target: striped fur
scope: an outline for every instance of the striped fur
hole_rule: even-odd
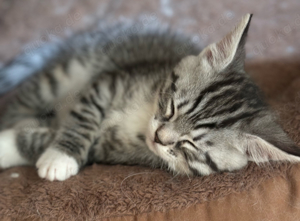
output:
[[[175,173],[191,175],[207,175],[217,172],[237,170],[245,166],[250,159],[258,163],[273,160],[298,161],[299,151],[278,125],[274,116],[265,103],[257,87],[243,69],[244,55],[244,46],[251,15],[246,15],[237,27],[218,43],[210,45],[202,51],[187,38],[165,28],[161,29],[136,25],[119,25],[77,35],[66,41],[48,47],[49,53],[45,52],[47,48],[38,50],[34,56],[35,60],[43,61],[38,65],[28,56],[22,55],[0,70],[1,93],[17,84],[28,75],[33,75],[18,87],[17,93],[8,107],[0,124],[0,168],[23,164],[37,165],[39,176],[51,180],[64,180],[77,173],[80,168],[90,163],[129,164],[137,164],[155,167],[168,168]],[[14,81],[10,73],[22,75],[19,81]]]

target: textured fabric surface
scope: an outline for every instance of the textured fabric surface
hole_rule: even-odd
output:
[[[200,177],[191,179],[179,177],[175,177],[163,171],[139,167],[94,165],[86,168],[78,175],[63,182],[50,182],[42,180],[37,176],[35,169],[23,167],[9,169],[1,173],[0,196],[0,209],[1,215],[12,217],[25,218],[31,219],[36,218],[56,218],[69,220],[101,218],[108,217],[114,217],[144,213],[155,211],[165,212],[171,209],[183,209],[194,205],[198,203],[204,203],[208,201],[215,200],[233,193],[249,190],[256,187],[270,177],[285,177],[289,170],[287,165],[273,165],[273,167],[263,168],[252,164],[245,169],[236,173],[228,173],[206,177]]]
[[[258,166],[251,164],[246,168],[235,173],[227,173],[195,178],[181,177],[174,177],[167,172],[138,166],[121,166],[93,165],[85,168],[76,176],[64,182],[50,182],[42,180],[38,177],[35,168],[29,167],[11,168],[0,173],[0,219],[18,220],[98,220],[102,218],[108,220],[276,220],[300,221],[300,165],[290,165],[277,163],[270,166]],[[0,0],[0,60],[4,62],[23,50],[30,50],[38,46],[42,36],[49,38],[50,34],[60,36],[68,35],[69,31],[79,29],[88,25],[92,20],[108,13],[111,18],[133,17],[139,14],[151,14],[161,20],[169,22],[187,32],[196,33],[203,45],[218,39],[229,30],[239,17],[248,12],[253,12],[254,16],[249,32],[249,40],[247,44],[247,61],[246,68],[265,93],[267,99],[277,112],[284,128],[300,146],[300,45],[299,41],[300,31],[299,2],[295,0],[282,2],[270,1],[251,1],[243,2],[232,0],[226,0],[221,2],[192,0],[183,3],[179,1],[148,1],[137,4],[136,0],[122,1],[111,7],[107,1],[87,0],[84,4],[76,0],[61,5],[55,0],[45,2],[34,0],[23,1],[11,0]],[[9,96],[0,99],[0,110],[9,100]],[[223,13],[232,13],[232,19],[222,20]],[[76,12],[81,12],[77,20],[74,16]]]

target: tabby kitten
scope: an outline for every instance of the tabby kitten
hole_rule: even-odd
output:
[[[202,51],[188,38],[164,29],[146,27],[134,28],[134,25],[120,25],[74,36],[66,41],[37,50],[36,53],[21,55],[0,70],[1,94],[28,76],[32,76],[20,85],[15,96],[8,106],[1,122],[0,143],[0,167],[5,168],[21,165],[36,165],[40,177],[50,180],[64,180],[78,173],[79,169],[88,163],[136,164],[167,168],[175,173],[190,175],[207,175],[217,172],[238,170],[244,167],[249,160],[258,163],[272,160],[299,161],[299,150],[278,125],[274,116],[264,102],[257,87],[244,71],[244,46],[251,17],[248,13],[236,27],[219,42],[209,45]]]

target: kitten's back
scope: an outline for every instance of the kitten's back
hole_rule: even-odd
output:
[[[79,33],[68,39],[54,43],[50,43],[33,51],[27,52],[20,55],[10,62],[0,70],[0,95],[10,90],[27,78],[31,76],[60,64],[66,69],[73,59],[78,61],[87,68],[89,72],[98,72],[106,71],[123,70],[136,65],[160,63],[176,63],[184,57],[188,55],[195,55],[199,53],[200,49],[191,39],[177,32],[173,31],[167,26],[152,24],[144,24],[141,22],[129,22],[123,23],[122,22],[112,25],[101,25],[93,31]]]

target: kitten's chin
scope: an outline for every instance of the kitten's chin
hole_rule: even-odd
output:
[[[148,147],[152,152],[158,156],[160,156],[159,149],[158,145],[154,142],[154,134],[157,127],[158,129],[158,121],[154,119],[154,115],[153,116],[150,120],[148,126],[148,128],[146,134],[146,143]]]

